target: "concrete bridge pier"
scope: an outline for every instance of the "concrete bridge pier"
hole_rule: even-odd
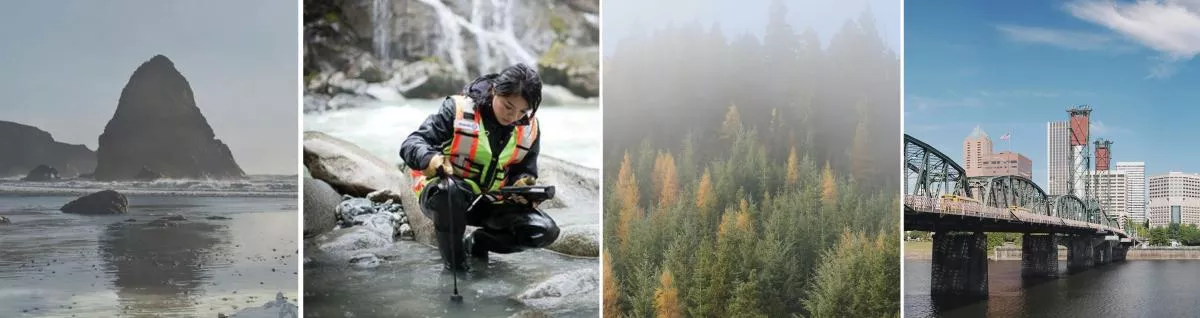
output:
[[[1051,277],[1057,275],[1058,265],[1058,250],[1056,242],[1056,235],[1052,233],[1046,234],[1035,234],[1027,233],[1023,235],[1022,244],[1022,276],[1031,277]]]
[[[1109,264],[1112,260],[1112,254],[1113,250],[1111,241],[1102,240],[1095,246],[1096,250],[1094,254],[1095,260],[1095,265],[1104,265]]]
[[[949,296],[971,298],[986,298],[988,294],[987,255],[986,247],[987,243],[986,235],[981,231],[975,232],[938,232],[933,235],[932,281],[931,292],[934,296]]]
[[[1122,244],[1113,248],[1113,261],[1116,262],[1121,261],[1125,261],[1129,247],[1126,245]]]
[[[1094,259],[1093,254],[1095,251],[1093,248],[1093,238],[1089,235],[1071,235],[1065,238],[1068,240],[1068,270],[1072,272],[1086,270],[1094,266]]]

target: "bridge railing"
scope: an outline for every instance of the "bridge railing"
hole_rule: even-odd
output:
[[[1123,230],[1109,225],[1092,223],[1062,218],[1048,215],[1044,215],[1009,209],[987,206],[980,203],[967,201],[952,201],[916,195],[906,195],[903,203],[911,208],[923,211],[931,211],[948,214],[977,217],[984,217],[1024,222],[1032,222],[1061,225],[1070,227],[1089,228],[1099,231],[1110,231],[1124,236],[1128,236]]]

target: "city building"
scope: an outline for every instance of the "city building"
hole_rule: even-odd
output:
[[[1115,216],[1119,224],[1123,224],[1129,219],[1127,207],[1128,202],[1127,199],[1128,194],[1127,187],[1128,182],[1127,176],[1114,170],[1097,170],[1092,175],[1092,188],[1096,198],[1100,201],[1101,208],[1107,215],[1111,217]]]
[[[1069,156],[1071,149],[1069,143],[1069,123],[1066,121],[1056,121],[1047,123],[1047,181],[1046,183],[1048,194],[1053,195],[1063,195],[1067,194],[1069,178],[1071,170],[1071,164]]]
[[[980,126],[977,126],[963,143],[963,153],[964,155],[963,166],[968,176],[978,176],[981,170],[986,157],[990,156],[993,149],[992,142],[988,135],[984,132]]]
[[[1115,171],[1122,173],[1127,177],[1127,201],[1126,206],[1128,211],[1128,215],[1131,221],[1136,224],[1142,224],[1146,221],[1147,195],[1145,168],[1145,162],[1117,162],[1115,166]]]
[[[985,176],[995,176],[1016,175],[1032,179],[1032,162],[1028,157],[1012,151],[993,152],[993,143],[989,137],[978,125],[969,136],[963,141],[964,169],[968,177]]]
[[[985,158],[976,175],[972,175],[968,172],[968,176],[993,176],[1014,175],[1026,177],[1032,180],[1032,163],[1030,159],[1018,153],[1010,151],[1002,151]]]
[[[1200,224],[1200,174],[1176,172],[1169,172],[1168,174],[1149,177],[1148,188],[1149,201],[1148,206],[1148,215],[1152,227],[1168,226],[1170,224]]]

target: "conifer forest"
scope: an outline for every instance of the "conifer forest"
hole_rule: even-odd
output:
[[[646,30],[633,36],[613,40],[616,50],[604,59],[604,190],[603,311],[608,317],[899,317],[900,299],[899,166],[894,159],[900,151],[900,57],[882,42],[870,11],[846,22],[832,38],[823,41],[810,27],[790,25],[785,19],[786,9],[776,1],[763,15],[765,32],[754,34],[725,34],[719,25],[684,25]]]

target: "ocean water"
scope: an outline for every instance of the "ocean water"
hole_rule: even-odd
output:
[[[298,294],[298,200],[295,177],[255,177],[246,182],[175,181],[102,183],[90,181],[26,182],[11,180],[0,181],[0,214],[13,222],[0,226],[0,300],[0,317],[214,317],[264,305],[281,294],[295,304]],[[130,204],[127,215],[91,216],[60,213],[59,208],[80,195],[109,187],[127,195]],[[180,215],[187,219],[165,226],[150,223],[168,215]]]

